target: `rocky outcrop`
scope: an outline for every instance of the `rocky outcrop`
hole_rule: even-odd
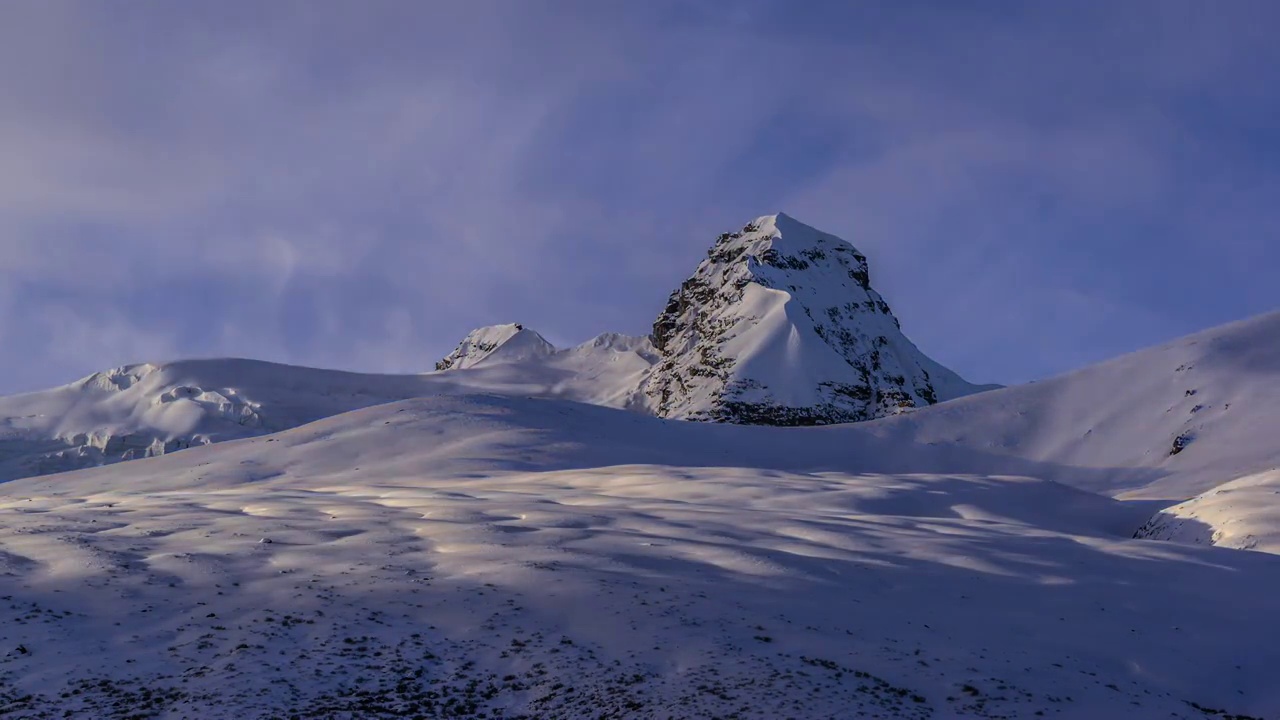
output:
[[[904,335],[888,304],[871,286],[867,258],[846,242],[780,214],[761,217],[739,231],[720,234],[695,272],[674,291],[653,326],[652,342],[661,357],[645,381],[649,410],[662,417],[749,424],[810,425],[868,420],[982,390],[922,354]]]

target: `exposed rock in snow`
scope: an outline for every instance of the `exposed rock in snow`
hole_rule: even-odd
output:
[[[646,392],[652,410],[661,417],[753,424],[807,425],[862,421],[984,390],[971,384],[924,355],[904,336],[886,301],[871,287],[867,258],[846,242],[781,214],[760,217],[738,232],[721,234],[694,273],[672,295],[653,327],[652,341],[662,358],[646,382]]]

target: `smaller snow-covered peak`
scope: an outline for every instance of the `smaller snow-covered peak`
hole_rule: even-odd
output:
[[[633,336],[611,332],[605,332],[581,344],[571,350],[581,353],[592,352],[603,350],[618,352],[632,352],[647,358],[655,354],[651,339],[647,336]]]
[[[485,326],[470,332],[451,353],[436,364],[436,371],[468,368],[485,361],[516,361],[548,356],[555,352],[555,348],[538,333],[518,323]]]
[[[114,392],[128,389],[151,373],[159,369],[158,365],[147,363],[142,363],[115,368],[107,371],[95,373],[78,381],[72,385],[89,389],[95,389],[110,392]]]

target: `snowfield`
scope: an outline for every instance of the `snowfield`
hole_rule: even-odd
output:
[[[1274,672],[1280,653],[1272,593],[1280,581],[1280,557],[1127,538],[1151,507],[1111,499],[1034,477],[911,472],[937,461],[930,446],[890,448],[858,427],[787,429],[681,423],[564,401],[466,395],[414,399],[349,412],[288,431],[64,475],[19,480],[1,486],[0,713],[13,717],[580,717],[1212,717],[1198,707],[1264,717],[1280,708]]]

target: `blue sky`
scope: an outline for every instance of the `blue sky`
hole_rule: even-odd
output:
[[[477,1],[76,2],[13,0],[0,9],[0,393],[39,389],[129,361],[228,355],[373,371],[425,371],[472,326],[520,320],[562,345],[606,331],[644,333],[670,291],[692,270],[716,234],[778,209],[848,240],[870,257],[873,279],[920,348],[974,381],[1012,383],[1047,376],[1207,327],[1280,307],[1280,5],[1269,1],[951,2]]]

